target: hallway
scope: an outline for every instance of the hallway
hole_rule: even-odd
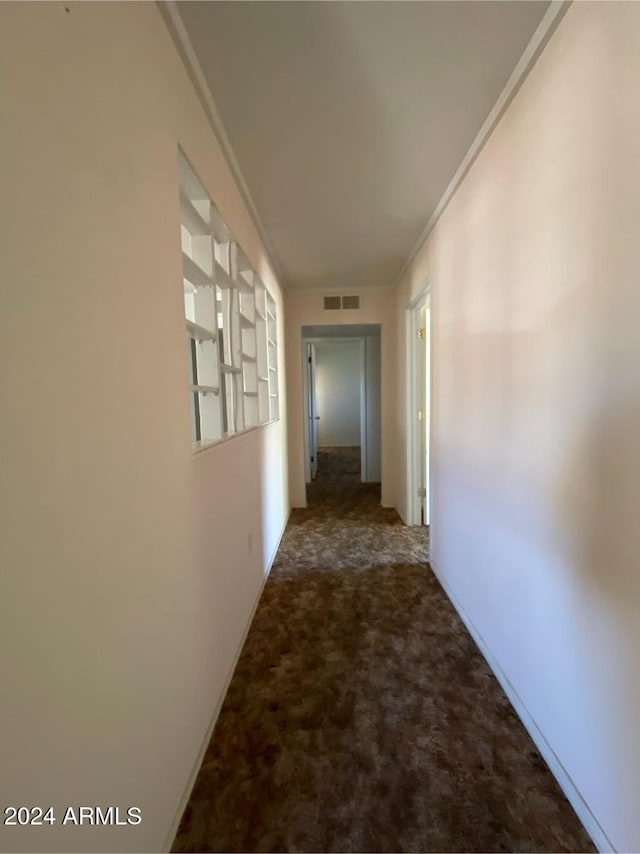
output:
[[[593,851],[592,845],[425,561],[428,545],[425,529],[404,527],[394,510],[379,507],[379,485],[332,479],[335,463],[309,487],[308,508],[293,511],[274,566],[264,591],[174,845],[176,851]]]

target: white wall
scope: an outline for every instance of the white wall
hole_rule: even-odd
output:
[[[361,385],[363,369],[360,342],[348,342],[336,340],[326,344],[315,344],[316,356],[316,398],[319,417],[318,434],[319,446],[359,446],[361,442]]]
[[[380,428],[381,418],[381,345],[380,337],[376,335],[367,335],[365,339],[365,356],[366,424],[366,480],[370,482],[381,482],[381,432]]]
[[[302,343],[302,326],[368,324],[381,324],[381,399],[380,403],[381,483],[381,502],[383,506],[394,506],[398,489],[398,472],[395,465],[394,438],[397,434],[395,401],[396,395],[396,326],[394,320],[394,311],[396,304],[396,292],[391,289],[373,289],[362,294],[360,310],[326,313],[323,309],[323,294],[319,292],[291,292],[287,293],[285,326],[286,340],[289,491],[293,507],[306,507],[304,435],[306,428],[305,424]]]
[[[640,230],[640,111],[640,5],[578,2],[569,11],[451,202],[398,291],[398,329],[404,328],[404,307],[430,274],[433,293],[432,555],[434,567],[468,619],[554,765],[599,844],[627,852],[640,850],[640,671],[637,664],[640,641],[640,429],[640,307],[638,237]],[[405,424],[397,432],[397,466],[402,469]]]
[[[176,159],[179,142],[282,308],[282,299],[256,232],[155,4],[143,3],[49,4],[0,5],[0,161],[2,196],[0,211],[0,318],[2,414],[0,531],[2,670],[0,802],[4,805],[52,805],[59,817],[65,805],[140,806],[143,822],[134,828],[62,827],[0,828],[0,849],[16,851],[159,851],[164,846],[214,712],[219,702],[288,512],[285,419],[193,457],[186,381]]]

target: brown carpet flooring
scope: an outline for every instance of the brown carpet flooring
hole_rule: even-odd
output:
[[[318,450],[318,471],[316,479],[347,482],[361,482],[361,450],[360,446],[347,447],[343,446],[320,446]]]
[[[325,469],[309,489],[307,509],[293,511],[175,841],[173,851],[403,852],[408,851],[591,851],[595,850],[483,659],[426,563],[428,544],[425,529],[404,527],[394,511],[379,507],[379,486],[338,479],[340,464]]]

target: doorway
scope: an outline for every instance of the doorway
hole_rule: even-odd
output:
[[[380,483],[380,325],[346,325],[302,327],[303,351],[305,450],[305,479],[308,486],[317,482]]]
[[[427,286],[407,308],[407,422],[408,426],[407,465],[407,523],[411,525],[422,525],[429,526],[431,513],[430,464],[431,382],[431,301],[430,290]]]

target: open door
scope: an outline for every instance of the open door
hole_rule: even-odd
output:
[[[318,424],[319,416],[317,410],[317,403],[315,382],[316,362],[315,344],[307,344],[308,394],[309,442],[310,466],[311,480],[316,479],[318,464]]]
[[[419,434],[420,438],[419,461],[419,494],[421,501],[421,524],[430,525],[429,452],[430,402],[430,303],[428,299],[425,303],[419,307],[419,325],[417,334],[418,344],[418,368],[420,393],[419,412]]]
[[[407,525],[430,525],[430,416],[431,394],[430,384],[431,328],[430,292],[426,290],[408,306],[407,317],[407,418],[408,431],[407,456]]]

